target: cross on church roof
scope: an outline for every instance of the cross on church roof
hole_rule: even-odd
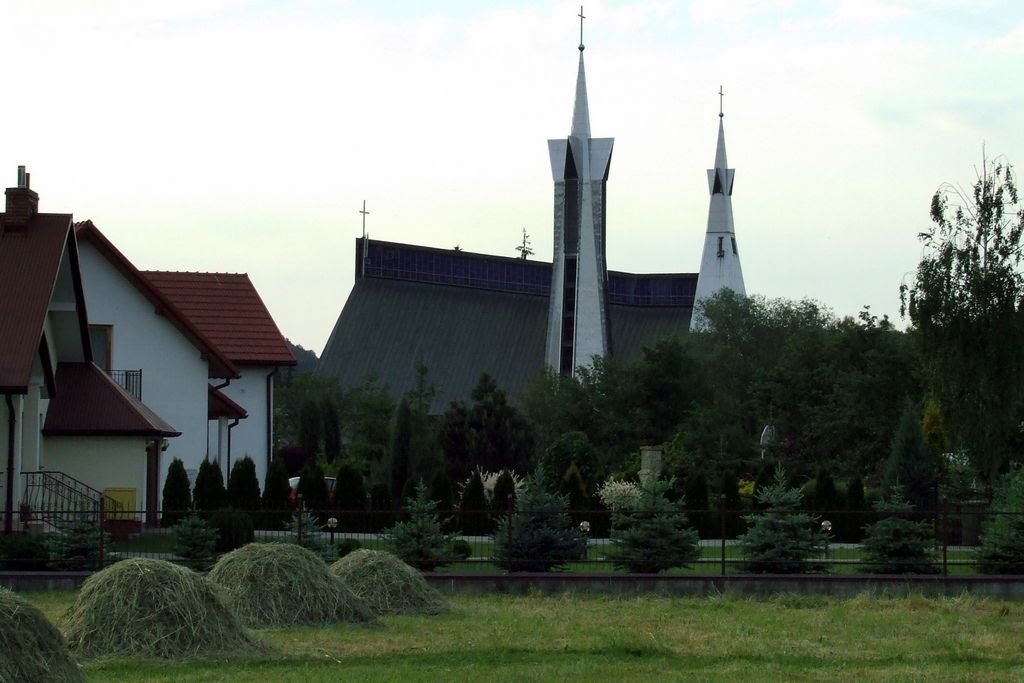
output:
[[[583,8],[582,4],[580,8],[580,12],[578,15],[580,19],[580,39],[579,50],[582,52],[584,49],[583,34],[583,24],[585,17],[583,13]]]
[[[718,93],[720,97],[720,112],[719,114],[720,118],[724,117],[723,108],[723,104],[724,92],[722,87],[720,84],[720,88]]]

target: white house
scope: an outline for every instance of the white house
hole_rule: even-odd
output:
[[[2,398],[0,441],[4,532],[11,532],[25,518],[17,516],[23,506],[76,508],[84,504],[107,505],[110,495],[131,497],[155,521],[160,451],[169,438],[179,435],[172,426],[131,395],[94,364],[77,242],[71,215],[38,213],[38,194],[30,189],[28,174],[19,166],[18,186],[7,189],[5,211],[0,217],[0,394]]]
[[[178,428],[182,435],[172,442],[161,460],[161,488],[171,459],[181,458],[192,481],[203,459],[217,460],[226,478],[234,459],[250,455],[256,464],[258,478],[262,484],[272,453],[273,374],[279,366],[296,362],[247,275],[195,273],[149,273],[138,270],[89,220],[75,225],[80,247],[85,300],[90,312],[89,331],[98,364],[137,392],[141,401]]]

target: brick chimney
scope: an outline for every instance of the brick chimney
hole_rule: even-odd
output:
[[[8,230],[24,228],[38,211],[38,194],[30,188],[30,174],[26,173],[25,166],[18,166],[18,183],[17,187],[6,189],[6,210],[4,218],[4,228]]]

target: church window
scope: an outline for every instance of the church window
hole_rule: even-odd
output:
[[[731,237],[732,250],[733,254],[738,256],[737,244],[736,241],[735,237]]]
[[[718,239],[718,243],[717,256],[722,259],[725,255],[724,246],[724,237],[719,235]]]

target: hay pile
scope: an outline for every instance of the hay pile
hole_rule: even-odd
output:
[[[257,628],[296,625],[332,624],[342,622],[375,623],[375,615],[366,602],[354,594],[328,567],[318,555],[297,545],[288,543],[252,543],[235,550],[221,557],[208,575],[208,580],[220,588],[228,604],[246,625]]]
[[[0,587],[0,643],[4,644],[0,650],[0,682],[45,681],[57,683],[74,682],[84,682],[86,679],[71,656],[59,632],[38,609],[7,589]]]
[[[211,586],[198,574],[184,567],[162,560],[136,558],[121,561],[91,576],[83,585],[75,603],[64,616],[60,623],[71,651],[85,657],[124,655],[128,656],[172,659],[193,657],[255,654],[266,649],[243,628],[236,616],[227,609]]]
[[[331,565],[331,570],[343,580],[355,594],[366,600],[375,611],[381,614],[433,615],[448,611],[449,607],[445,599],[433,588],[429,586],[419,571],[408,565],[392,553],[359,548]]]

